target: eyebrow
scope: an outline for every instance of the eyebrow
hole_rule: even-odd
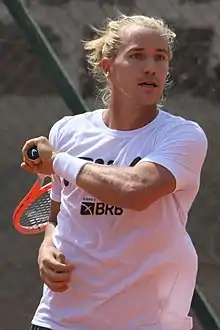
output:
[[[140,47],[136,47],[129,49],[128,52],[136,51],[143,52],[145,51],[145,49]],[[155,49],[155,51],[160,53],[164,53],[168,55],[168,50],[164,48],[159,48]]]

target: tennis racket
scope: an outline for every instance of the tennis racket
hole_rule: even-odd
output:
[[[50,209],[51,200],[50,199],[51,181],[47,183],[44,182],[48,176],[38,174],[37,179],[34,184],[30,190],[17,206],[13,214],[13,224],[15,228],[19,233],[26,234],[37,234],[43,232],[48,224]],[[35,160],[39,157],[38,152],[36,147],[33,147],[28,150],[27,154],[30,159]]]

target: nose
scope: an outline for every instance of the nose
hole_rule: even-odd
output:
[[[144,64],[144,68],[143,66],[144,72],[144,74],[148,74],[155,75],[156,68],[156,64],[154,58],[150,56],[148,56],[145,61]]]

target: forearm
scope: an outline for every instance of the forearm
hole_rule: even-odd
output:
[[[132,168],[126,167],[116,166],[112,166],[93,164],[86,164],[82,169],[77,177],[76,183],[78,187],[83,189],[96,198],[107,204],[118,206],[124,208],[132,208],[133,205],[135,192],[138,190],[140,180]]]
[[[137,170],[137,165],[133,167],[124,166],[104,165],[96,164],[79,159],[65,153],[60,153],[55,156],[53,164],[54,173],[81,188],[97,199],[105,203],[123,208],[126,208],[136,210],[142,210],[150,205],[152,201],[152,185],[155,175],[152,175],[152,168],[147,169]]]

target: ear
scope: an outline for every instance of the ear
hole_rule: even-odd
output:
[[[111,66],[112,63],[111,60],[107,58],[103,58],[100,62],[99,64],[103,71],[105,75],[109,75],[108,74],[110,70]]]

